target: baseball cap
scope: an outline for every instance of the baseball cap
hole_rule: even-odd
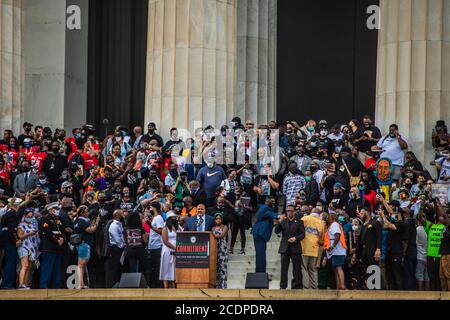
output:
[[[334,184],[334,188],[343,189],[343,187],[341,183],[338,182]]]
[[[166,220],[172,217],[176,217],[176,215],[172,210],[168,212],[166,216]]]

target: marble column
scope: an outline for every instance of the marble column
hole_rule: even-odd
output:
[[[385,134],[391,123],[398,123],[400,133],[408,137],[410,148],[423,163],[428,164],[435,154],[431,144],[431,132],[437,120],[443,119],[450,123],[450,0],[381,0],[381,28],[379,34],[377,85],[376,121]]]
[[[156,123],[161,134],[167,138],[171,127],[183,128],[191,132],[202,124],[219,126],[230,121],[235,112],[234,99],[235,94],[236,70],[236,0],[150,0],[149,4],[146,85],[145,126],[150,120]]]
[[[266,123],[271,120],[275,120],[276,116],[276,48],[277,4],[277,0],[239,0],[237,6],[237,79],[236,112],[243,120],[249,119],[258,124]]]
[[[23,98],[23,76],[24,72],[22,48],[23,18],[22,0],[0,0],[0,72],[1,76],[0,91],[0,130],[11,129],[17,134],[21,127],[23,108],[22,104]]]

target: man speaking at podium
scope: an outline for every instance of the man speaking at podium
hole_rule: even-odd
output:
[[[206,210],[206,208],[204,204],[199,204],[197,207],[197,212],[196,216],[191,217],[187,220],[186,224],[185,231],[199,231],[197,232],[211,231],[214,226],[214,218],[205,214]]]

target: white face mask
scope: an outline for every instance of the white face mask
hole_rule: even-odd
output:
[[[214,163],[209,163],[207,164],[208,168],[213,168],[214,167]]]
[[[326,130],[321,130],[320,133],[321,136],[324,137],[328,135],[328,131]]]
[[[121,137],[117,137],[115,138],[116,142],[119,142],[123,139]]]
[[[352,230],[354,231],[358,231],[359,230],[359,226],[355,225],[352,225]]]

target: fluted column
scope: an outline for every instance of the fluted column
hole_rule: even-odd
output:
[[[23,19],[22,0],[0,0],[0,72],[1,76],[0,91],[0,130],[11,129],[17,133],[21,127],[22,118],[23,76],[24,70],[23,65],[22,42]]]
[[[236,98],[237,114],[243,119],[249,119],[259,124],[266,123],[271,120],[275,120],[276,114],[276,46],[277,0],[239,0],[237,4],[237,79],[237,94]]]
[[[147,52],[147,69],[145,119],[146,123],[153,121],[157,123],[162,134],[167,136],[171,127],[185,128],[191,131],[197,126],[199,121],[217,126],[229,122],[234,114],[234,97],[236,77],[236,0],[150,0],[149,7],[149,22]]]
[[[401,133],[408,137],[410,147],[425,164],[432,160],[434,153],[431,144],[431,131],[437,120],[443,119],[450,122],[450,0],[381,0],[381,28],[379,35],[376,118],[377,125],[385,132],[391,123],[397,123]]]

